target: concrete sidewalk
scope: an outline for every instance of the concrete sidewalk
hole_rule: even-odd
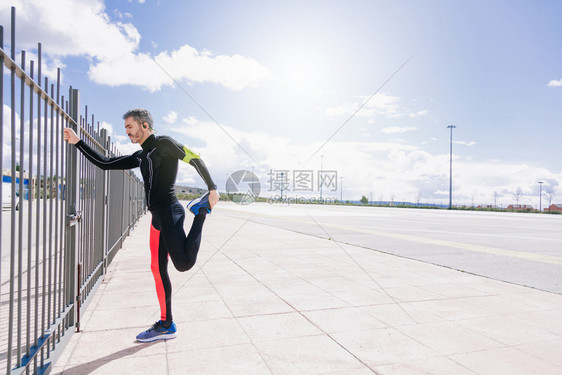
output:
[[[205,224],[203,242],[197,266],[186,274],[169,267],[174,288],[173,311],[179,334],[176,339],[145,344],[137,343],[134,337],[160,318],[151,271],[148,241],[150,215],[144,216],[115,258],[104,281],[81,318],[81,332],[74,335],[54,366],[52,374],[342,374],[561,374],[562,367],[562,296],[471,275],[441,267],[260,224],[227,215],[228,211],[217,207]]]

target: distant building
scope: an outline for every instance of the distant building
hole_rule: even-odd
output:
[[[11,169],[2,169],[2,201],[9,201],[11,196],[11,186],[12,182]],[[31,189],[30,187],[30,181],[29,174],[24,171],[23,174],[23,196],[25,200],[29,199],[29,191],[31,190],[31,199],[35,199],[35,187],[37,184],[37,180],[36,176],[31,176]],[[19,195],[20,173],[21,172],[17,171],[15,180],[16,188],[16,194]]]
[[[551,204],[548,209],[549,212],[555,211],[562,212],[562,204]]]
[[[534,210],[533,206],[529,205],[516,204],[512,204],[507,206],[507,210],[518,211],[530,211]]]
[[[495,205],[480,205],[476,207],[479,209],[501,209],[501,208]]]

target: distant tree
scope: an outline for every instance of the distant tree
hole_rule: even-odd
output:
[[[514,193],[514,197],[516,201],[517,207],[519,207],[519,201],[521,197],[523,192],[522,191],[521,187],[517,187],[516,191]]]
[[[364,204],[368,204],[368,199],[364,194],[360,200],[360,203]]]
[[[550,188],[546,190],[546,193],[548,201],[549,209],[552,204],[553,199],[554,195],[554,190],[551,188]]]

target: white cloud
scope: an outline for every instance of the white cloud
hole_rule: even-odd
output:
[[[127,12],[123,13],[118,10],[119,9],[114,9],[113,12],[114,16],[120,19],[128,18],[131,19],[133,15]]]
[[[343,104],[333,107],[329,107],[325,108],[324,113],[325,116],[330,117],[335,117],[352,114],[353,113],[357,110],[359,106],[355,103],[343,103]]]
[[[105,11],[105,7],[102,0],[63,0],[41,1],[21,0],[16,2],[18,33],[17,38],[19,47],[26,48],[35,48],[39,35],[44,48],[44,53],[59,56],[74,56],[81,55],[98,58],[106,58],[118,55],[123,51],[132,51],[137,47],[140,36],[132,24],[112,23]],[[0,5],[0,13],[9,13],[9,4]]]
[[[165,117],[164,115],[163,121],[169,124],[174,124],[176,121],[178,117],[178,113],[175,111],[170,111]]]
[[[43,54],[42,59],[41,73],[43,78],[41,84],[44,90],[44,78],[47,77],[50,83],[56,82],[57,78],[57,69],[60,69],[60,74],[61,82],[65,81],[64,80],[64,69],[66,66],[59,57],[45,57]],[[32,51],[26,51],[26,56],[28,75],[30,71],[30,61],[34,61],[34,76],[36,80],[38,70],[37,65],[38,58],[36,54]],[[22,61],[18,59],[18,64]]]
[[[154,57],[144,53],[129,53],[102,60],[90,66],[89,77],[94,82],[111,86],[128,85],[135,85],[153,92],[159,90],[164,86],[170,86],[174,84],[170,76],[176,80],[201,83],[208,82],[222,85],[233,90],[241,90],[247,87],[256,85],[269,77],[269,71],[254,60],[239,55],[229,56],[224,55],[214,56],[208,51],[200,52],[185,44],[177,50],[169,52],[162,52]]]
[[[100,128],[102,129],[106,129],[107,133],[107,134],[109,137],[113,137],[114,135],[114,130],[113,125],[104,121],[103,120],[100,124]]]
[[[235,90],[240,90],[248,86],[252,86],[269,77],[269,71],[260,65],[257,61],[238,55],[229,56],[223,55],[213,56],[211,52],[207,51],[200,52],[188,45],[184,45],[177,50],[169,52],[163,52],[157,55],[154,59],[171,75],[177,79],[184,79],[190,82],[207,82],[216,83]]]
[[[21,0],[17,2],[18,47],[26,49],[36,49],[37,37],[41,37],[44,55],[60,59],[66,56],[84,56],[90,60],[89,78],[96,83],[114,86],[123,85],[135,85],[151,91],[159,90],[165,85],[173,85],[172,80],[152,60],[152,56],[138,50],[141,36],[137,29],[132,23],[119,21],[113,22],[107,14],[103,0],[59,0],[41,1]],[[214,55],[207,51],[198,51],[187,44],[175,50],[161,52],[153,58],[175,79],[193,83],[209,82],[222,85],[233,90],[239,90],[256,84],[270,76],[269,71],[253,59],[238,55]],[[10,5],[5,2],[0,5],[0,20],[2,24],[9,24]],[[118,12],[115,16],[120,19],[126,18]]]
[[[562,79],[558,80],[552,80],[546,85],[549,87],[561,87],[562,85]]]
[[[428,112],[427,110],[424,110],[413,113],[410,113],[409,116],[410,118],[414,118],[418,117],[425,116],[429,113]]]
[[[466,145],[467,146],[472,146],[476,144],[476,142],[472,141],[466,142],[468,141],[453,141],[454,144]]]
[[[356,116],[369,117],[373,117],[378,114],[388,117],[396,116],[400,107],[397,103],[401,100],[397,97],[379,93],[371,99],[357,112]],[[356,112],[360,107],[369,97],[363,97],[360,102],[347,102],[335,107],[329,107],[325,109],[325,115],[330,117],[335,116],[350,115]]]
[[[34,165],[34,170],[37,171],[37,151],[38,139],[41,138],[44,146],[46,141],[49,146],[52,133],[50,126],[45,127],[43,124],[44,117],[42,120],[41,133],[38,133],[37,116],[31,122],[27,117],[27,110],[24,117],[23,132],[23,153],[21,151],[21,142],[22,137],[21,130],[21,121],[20,112],[17,108],[13,113],[14,117],[14,133],[12,134],[12,121],[11,123],[12,111],[9,105],[3,104],[3,143],[1,148],[2,156],[2,168],[11,169],[12,159],[16,165],[21,164],[23,170],[28,172],[30,155],[33,155]],[[31,128],[30,123],[33,124],[33,146],[30,152],[30,144]],[[48,145],[47,160],[51,160],[51,149]],[[41,150],[41,159],[45,157]],[[12,158],[12,152],[15,152],[15,158]],[[23,165],[21,162],[21,156],[23,154]],[[15,138],[15,142],[12,142],[12,136]],[[59,130],[55,130],[58,135]]]
[[[2,168],[11,168],[11,160],[12,144],[11,140],[12,135],[11,130],[11,109],[7,104],[3,104],[3,126],[2,130],[3,134],[2,155]],[[19,127],[20,121],[19,116],[16,112],[15,125],[15,134],[19,134]]]
[[[418,196],[421,202],[448,204],[449,162],[449,153],[434,154],[415,146],[401,143],[363,142],[344,142],[332,141],[322,149],[324,169],[336,170],[344,183],[344,199],[358,199],[363,195],[377,199],[417,202]],[[268,196],[276,193],[268,191],[270,182],[269,170],[312,170],[316,172],[320,169],[320,155],[315,156],[308,164],[303,162],[322,142],[300,144],[287,137],[257,132],[244,132],[222,124],[224,131],[214,123],[202,121],[194,117],[182,118],[182,125],[172,130],[171,135],[199,153],[207,165],[220,190],[224,190],[226,176],[239,169],[254,169],[262,184],[262,196]],[[516,163],[493,161],[474,161],[455,158],[453,172],[453,204],[494,204],[494,192],[497,192],[497,204],[506,205],[513,202],[513,193],[519,185],[525,192],[519,203],[536,205],[537,181],[548,179],[550,186],[555,187],[562,185],[562,173],[556,174],[545,169]],[[203,187],[203,183],[193,169],[187,165],[179,169],[178,183],[191,183]],[[323,192],[339,198],[339,192]],[[244,151],[226,135],[225,131],[242,147]],[[200,145],[192,148],[188,142]],[[246,156],[245,152],[251,155],[255,161]],[[291,194],[302,194],[291,190]],[[317,189],[312,194],[318,195]]]
[[[515,203],[514,193],[520,186],[523,194],[518,203],[522,204],[529,204],[535,207],[538,205],[538,198],[539,192],[538,181],[542,179],[548,179],[553,190],[562,183],[562,173],[554,173],[544,168],[538,168],[532,165],[490,161],[476,162],[457,161],[454,165],[453,176],[454,196],[456,195],[469,204],[473,196],[476,203],[493,203],[494,192],[498,194],[498,203],[502,202],[504,208],[507,204]]]
[[[391,126],[393,127],[388,127],[381,129],[381,132],[385,133],[385,134],[402,133],[415,130],[418,128],[412,127],[407,127]]]
[[[380,93],[378,93],[365,104],[356,114],[355,116],[366,117],[371,119],[378,115],[380,115],[388,118],[405,117],[413,118],[427,115],[428,111],[424,110],[410,113],[407,109],[403,108],[400,103],[401,99],[399,97]],[[361,101],[351,102],[345,102],[340,105],[326,108],[323,114],[328,117],[334,117],[354,114],[367,99],[368,101],[368,97],[362,97]]]
[[[401,108],[399,104],[400,98],[393,96],[383,94],[379,93],[372,98],[365,106],[369,110],[370,110],[376,114],[381,114],[390,117],[400,116],[400,110]]]

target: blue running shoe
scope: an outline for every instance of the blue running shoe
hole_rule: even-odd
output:
[[[158,320],[152,327],[136,336],[137,341],[144,343],[162,339],[163,340],[176,338],[176,326],[174,322],[169,328],[165,328],[162,324],[162,320]]]
[[[202,196],[191,201],[187,206],[187,207],[194,215],[198,214],[200,209],[203,208],[207,210],[207,213],[211,213],[211,208],[209,202],[209,191],[202,195]]]

